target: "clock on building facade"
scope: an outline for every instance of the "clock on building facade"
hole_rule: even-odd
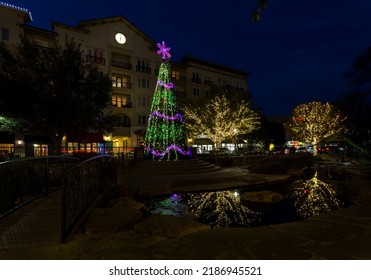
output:
[[[124,34],[120,33],[116,33],[115,38],[116,41],[120,44],[125,44],[126,40],[126,38]]]

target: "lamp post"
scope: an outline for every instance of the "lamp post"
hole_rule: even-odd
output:
[[[237,138],[237,129],[236,128],[232,131],[234,131],[235,139],[235,149],[236,155],[239,155],[238,151]]]

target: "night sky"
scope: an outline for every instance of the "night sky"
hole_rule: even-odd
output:
[[[269,0],[269,7],[263,11],[261,21],[253,24],[249,15],[257,6],[258,0],[232,0],[228,1],[216,0],[158,1],[146,0],[142,1],[116,0],[95,1],[91,0],[65,0],[61,1],[39,0],[25,1],[9,0],[5,2],[29,9],[32,15],[34,26],[49,29],[51,20],[73,25],[82,20],[121,15],[126,18],[153,40],[157,42],[164,40],[172,50],[173,60],[179,61],[185,54],[249,72],[248,83],[256,106],[263,108],[263,112],[269,116],[282,115],[290,115],[294,106],[314,100],[330,102],[344,93],[349,87],[343,77],[343,73],[351,68],[355,57],[363,52],[371,43],[371,0],[297,0],[287,1]]]

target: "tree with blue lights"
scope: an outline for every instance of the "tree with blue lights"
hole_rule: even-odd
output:
[[[173,160],[179,159],[179,154],[182,157],[188,155],[183,124],[183,117],[178,111],[176,103],[176,97],[172,90],[173,84],[170,79],[171,70],[169,60],[171,56],[169,52],[170,48],[166,46],[164,41],[162,44],[157,44],[158,49],[157,53],[162,56],[162,62],[160,68],[151,108],[151,112],[148,119],[148,123],[145,140],[145,154],[153,159],[162,160],[162,159]]]

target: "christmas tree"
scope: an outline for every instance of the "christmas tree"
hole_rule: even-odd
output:
[[[166,46],[164,42],[157,44],[158,49],[157,53],[162,56],[162,62],[159,71],[157,83],[155,89],[153,100],[151,108],[151,112],[148,119],[148,123],[145,140],[145,153],[146,155],[159,160],[165,159],[170,160],[172,159],[177,160],[179,155],[188,156],[183,125],[183,116],[177,111],[176,99],[175,95],[172,91],[173,85],[170,80],[171,69],[169,61],[171,55],[169,52],[170,48]]]

